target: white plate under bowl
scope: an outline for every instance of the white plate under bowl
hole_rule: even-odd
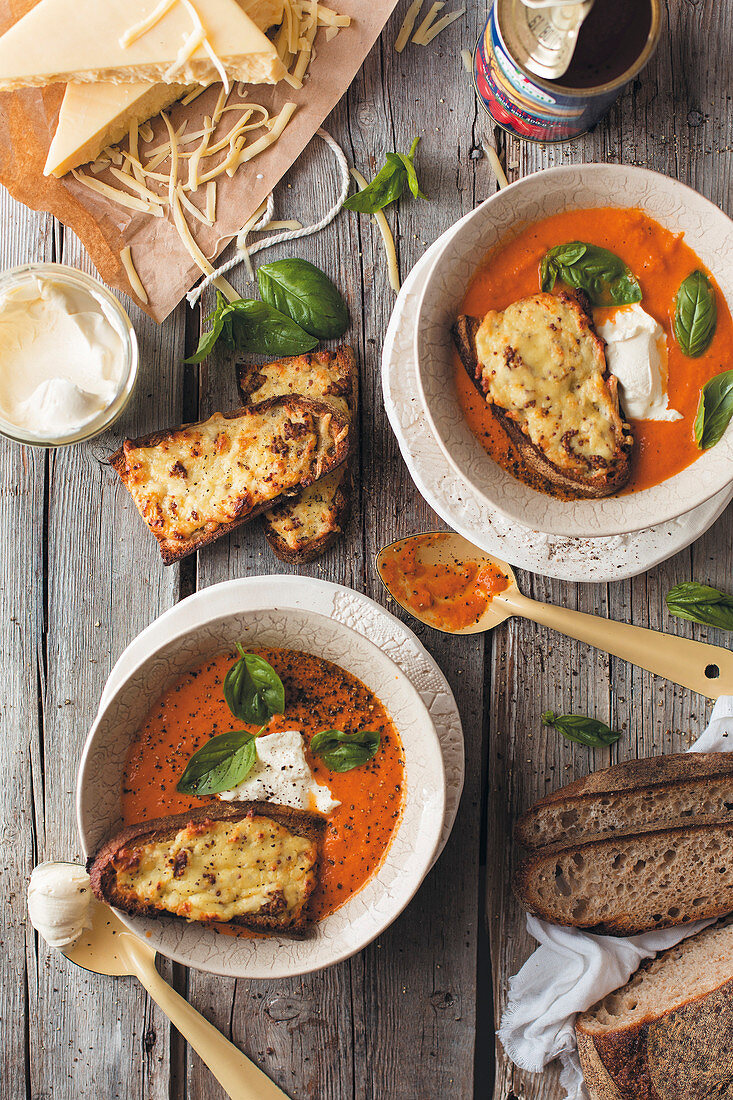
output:
[[[588,164],[550,169],[530,175],[497,193],[458,223],[435,258],[423,290],[414,330],[418,383],[432,431],[449,463],[481,499],[525,526],[551,534],[584,537],[624,534],[664,523],[700,505],[724,489],[733,479],[733,424],[718,444],[703,453],[692,465],[656,486],[634,493],[597,500],[561,501],[537,492],[511,476],[489,457],[467,425],[455,388],[451,329],[471,278],[486,256],[528,225],[564,210],[600,207],[638,207],[674,233],[684,232],[685,241],[713,274],[730,308],[733,304],[733,222],[713,204],[682,183],[649,170],[622,165]]]
[[[409,273],[396,302],[385,338],[382,357],[382,386],[386,411],[411,477],[425,500],[446,523],[480,548],[519,568],[562,580],[595,583],[626,579],[640,574],[684,549],[711,527],[733,497],[733,484],[690,512],[659,526],[619,536],[592,538],[572,538],[544,534],[507,518],[478,495],[451,466],[434,437],[419,393],[414,352],[414,334],[417,310],[426,277],[447,236],[456,230],[460,222],[436,241]]]
[[[168,639],[127,674],[118,688],[103,703],[85,744],[77,782],[77,819],[85,854],[93,854],[108,836],[121,827],[120,792],[128,748],[152,704],[179,676],[212,654],[233,648],[238,641],[247,646],[280,646],[309,652],[340,665],[364,682],[382,701],[399,731],[405,752],[405,791],[402,817],[382,864],[367,884],[338,910],[318,923],[307,938],[300,940],[277,937],[247,939],[217,934],[215,930],[172,918],[152,920],[119,913],[123,922],[161,953],[188,966],[233,977],[256,978],[294,976],[335,964],[360,950],[382,932],[407,905],[430,868],[441,837],[445,807],[445,777],[440,747],[430,715],[411,681],[387,655],[364,636],[332,618],[269,600],[247,610],[213,617]]]

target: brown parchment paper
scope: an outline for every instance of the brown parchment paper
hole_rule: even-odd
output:
[[[50,212],[78,235],[105,283],[134,297],[118,255],[129,244],[134,262],[150,301],[141,307],[158,323],[165,319],[202,275],[183,245],[169,217],[157,218],[132,211],[90,191],[69,174],[61,179],[43,176],[43,168],[55,127],[64,86],[58,85],[41,90],[32,89],[0,94],[0,182],[12,196],[31,208]],[[248,98],[277,112],[285,102],[293,101],[299,106],[278,142],[241,167],[231,179],[225,173],[218,177],[216,223],[211,229],[185,214],[199,247],[213,263],[300,154],[351,83],[396,4],[396,0],[370,0],[369,4],[350,0],[335,0],[333,8],[352,17],[352,23],[328,43],[321,28],[315,42],[316,55],[303,88],[296,91],[283,82],[278,86],[249,86]],[[188,118],[188,131],[200,130],[203,117],[211,112],[221,87],[216,84],[186,107],[176,105],[168,112],[175,128]],[[34,0],[0,0],[0,30],[4,30],[34,4]],[[160,117],[153,122],[155,136],[148,149],[167,137]],[[105,172],[96,177],[120,188],[119,182]],[[204,188],[189,197],[201,207]],[[167,160],[158,171],[168,171]]]

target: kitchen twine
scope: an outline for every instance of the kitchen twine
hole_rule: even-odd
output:
[[[320,231],[333,221],[341,209],[348,194],[350,183],[349,166],[344,153],[340,146],[328,132],[321,128],[315,133],[331,148],[340,169],[340,191],[336,202],[318,222],[300,229],[281,231],[253,244],[246,249],[249,256],[281,242],[303,238]],[[187,300],[192,307],[197,303],[202,293],[219,278],[244,261],[244,252],[238,251],[233,258],[218,267],[187,294]],[[263,232],[273,220],[274,210],[274,200],[272,192],[268,196],[266,209],[261,218],[250,230],[250,232]]]

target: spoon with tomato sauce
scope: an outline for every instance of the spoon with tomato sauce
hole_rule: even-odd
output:
[[[401,607],[422,622],[442,632],[465,635],[486,632],[513,616],[522,617],[581,641],[713,699],[733,692],[733,652],[723,648],[533,600],[520,593],[513,571],[508,565],[474,546],[463,537],[449,532],[432,532],[404,538],[386,546],[377,554],[376,567],[383,584]]]

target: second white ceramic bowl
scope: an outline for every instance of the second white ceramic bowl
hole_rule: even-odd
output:
[[[279,646],[311,653],[344,667],[374,691],[389,712],[401,736],[405,753],[405,790],[402,819],[381,866],[369,882],[341,908],[317,924],[309,938],[300,940],[275,937],[247,939],[218,934],[212,929],[172,918],[153,920],[120,915],[124,922],[153,948],[186,965],[234,977],[259,978],[293,976],[328,966],[352,955],[381,933],[407,905],[431,866],[441,836],[446,796],[442,755],[434,726],[420,695],[402,671],[377,646],[339,621],[283,604],[251,607],[246,612],[213,617],[169,639],[128,673],[121,684],[103,703],[85,744],[77,782],[77,814],[80,833],[87,856],[96,852],[104,840],[121,826],[120,791],[129,746],[151,705],[179,676],[212,654],[233,649],[237,641],[246,646]]]
[[[533,490],[507,473],[488,456],[466,423],[454,385],[451,330],[472,275],[487,255],[531,224],[564,210],[600,207],[638,207],[674,233],[684,232],[685,240],[714,275],[729,308],[733,308],[733,222],[708,200],[677,181],[645,169],[618,165],[592,164],[551,169],[531,175],[497,193],[461,221],[435,259],[420,300],[414,334],[419,386],[427,417],[439,446],[454,469],[469,486],[491,506],[528,527],[551,534],[581,537],[607,536],[628,533],[664,523],[704,503],[733,480],[733,424],[717,445],[701,455],[691,466],[651,489],[599,500],[560,501]]]

